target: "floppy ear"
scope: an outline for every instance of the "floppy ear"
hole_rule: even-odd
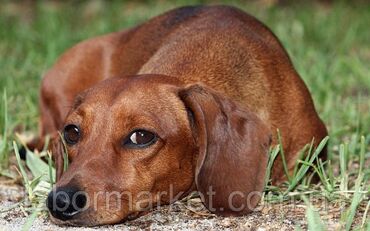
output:
[[[196,165],[195,180],[197,188],[206,207],[212,212],[223,215],[240,215],[245,214],[254,209],[259,202],[264,185],[264,180],[268,157],[268,151],[271,140],[270,132],[266,125],[253,113],[246,108],[242,108],[235,103],[212,90],[198,85],[193,85],[180,91],[179,96],[183,101],[188,110],[190,110],[194,121],[193,132],[199,151]]]
[[[50,147],[52,154],[53,159],[55,164],[56,172],[56,182],[60,179],[62,174],[63,174],[64,161],[63,156],[63,143],[58,133],[56,133],[56,134],[52,136],[50,143]]]

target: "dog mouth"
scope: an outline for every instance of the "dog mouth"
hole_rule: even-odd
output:
[[[74,214],[70,217],[67,218],[69,219],[63,219],[59,217],[58,218],[54,217],[52,213],[50,211],[49,214],[51,222],[57,225],[63,226],[86,227],[94,227],[103,225],[116,224],[122,223],[126,221],[134,220],[140,216],[139,214],[133,214],[132,216],[128,215],[123,219],[113,214],[108,214],[106,213],[98,215],[97,213],[88,213],[90,212]],[[66,214],[67,216],[71,214]]]
[[[122,223],[130,221],[137,219],[146,214],[150,212],[148,211],[130,212],[127,216],[122,216],[121,215],[113,212],[105,211],[95,211],[90,208],[82,212],[72,212],[66,211],[62,213],[55,216],[55,212],[49,210],[49,217],[52,222],[57,225],[66,226],[73,226],[77,227],[82,226],[91,227],[110,224],[115,224]]]
[[[95,222],[94,222],[87,218],[89,218],[89,209],[85,209],[87,210],[79,211],[68,211],[70,210],[63,211],[59,211],[49,210],[49,216],[52,222],[58,225],[63,225],[80,226],[84,225],[85,226],[94,226]]]
[[[55,211],[49,211],[52,218],[62,221],[65,221],[72,220],[76,217],[74,216],[80,213],[79,211],[73,211],[69,212],[69,211],[60,212],[56,213]]]
[[[142,211],[144,212],[134,212],[130,214],[124,218],[124,221],[131,221],[136,219],[149,212],[145,211]]]
[[[72,215],[68,213],[64,214],[61,216],[58,215],[56,218],[55,214],[51,211],[49,211],[49,215],[51,222],[57,225],[62,225],[77,226],[81,226],[84,224],[79,224],[79,219],[75,219],[78,218],[74,216],[77,214],[75,214]],[[86,223],[85,225],[87,225]]]
[[[64,226],[71,226],[80,227],[82,226],[87,227],[91,227],[105,224],[104,220],[99,220],[95,213],[92,213],[91,209],[87,209],[83,212],[63,212],[62,214],[58,214],[57,216],[51,211],[49,211],[49,218],[51,222],[57,225]]]

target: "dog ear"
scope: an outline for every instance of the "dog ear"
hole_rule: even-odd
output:
[[[63,156],[64,150],[63,143],[59,134],[58,133],[54,135],[53,135],[50,142],[50,147],[52,154],[53,159],[55,164],[56,172],[56,182],[60,179],[62,174],[63,174],[64,169],[64,160]]]
[[[199,151],[195,171],[195,180],[197,189],[200,193],[203,202],[210,211],[222,215],[240,215],[245,214],[254,209],[259,202],[264,185],[264,181],[268,157],[268,151],[271,141],[271,136],[268,127],[253,113],[246,108],[242,108],[235,103],[212,90],[198,85],[193,85],[180,91],[179,95],[193,118],[189,119],[194,121],[193,132]]]

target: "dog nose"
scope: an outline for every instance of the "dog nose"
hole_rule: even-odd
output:
[[[87,198],[85,192],[78,189],[74,187],[61,187],[51,191],[48,196],[46,202],[48,208],[53,217],[62,220],[69,220],[75,215],[83,211],[86,205]]]

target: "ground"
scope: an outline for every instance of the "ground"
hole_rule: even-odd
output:
[[[246,216],[240,217],[222,217],[209,213],[203,206],[198,197],[189,197],[168,206],[163,206],[137,219],[120,224],[89,228],[69,227],[63,227],[52,224],[46,215],[41,216],[34,221],[31,230],[97,230],[136,230],[140,229],[163,230],[247,230],[294,230],[298,227],[306,230],[307,224],[305,215],[306,205],[302,202],[297,201],[273,204],[264,203],[258,211]],[[312,201],[320,211],[320,214],[326,222],[328,230],[342,230],[339,220],[344,207],[328,203],[325,209],[323,205],[323,200],[316,199]],[[23,188],[11,182],[1,181],[0,190],[1,208],[8,208],[15,204],[13,203],[24,197],[24,192]],[[0,227],[6,230],[20,230],[27,221],[27,217],[20,207],[0,214]],[[359,224],[365,208],[361,207],[357,221],[355,223]],[[7,200],[2,196],[7,193]]]
[[[19,172],[19,165],[15,159],[12,142],[17,139],[16,133],[20,133],[24,136],[33,136],[37,133],[38,113],[38,94],[41,78],[45,72],[65,50],[78,42],[91,37],[133,26],[165,11],[178,6],[204,3],[233,5],[250,13],[266,24],[275,33],[289,53],[294,65],[311,92],[317,111],[329,130],[328,162],[323,165],[324,180],[315,186],[307,186],[302,182],[287,194],[288,198],[271,202],[263,201],[260,211],[241,217],[219,217],[209,213],[196,197],[177,202],[171,206],[165,206],[151,212],[135,220],[112,226],[103,226],[103,230],[139,229],[172,230],[184,229],[211,230],[235,229],[244,230],[281,230],[306,229],[323,221],[328,230],[344,230],[346,225],[351,222],[347,228],[358,230],[370,229],[369,209],[370,181],[370,52],[369,36],[370,3],[364,0],[348,1],[291,1],[263,0],[247,2],[243,1],[203,1],[197,0],[157,1],[111,1],[93,0],[72,2],[54,1],[0,1],[0,93],[2,97],[0,101],[0,200],[0,230],[19,230],[23,228],[34,230],[89,230],[89,228],[80,228],[60,227],[52,224],[44,212],[28,225],[30,212],[27,203],[17,207],[16,203],[29,197],[24,187],[25,183]],[[315,215],[308,215],[308,203],[304,202],[304,194],[308,197],[310,203],[317,209],[320,219],[315,219]],[[282,195],[286,189],[272,190],[269,195]],[[360,183],[356,188],[356,178]],[[33,177],[29,171],[29,179]]]
[[[110,225],[97,228],[91,228],[91,230],[97,229],[102,230],[120,230],[124,229],[131,230],[145,229],[160,230],[177,230],[181,229],[196,230],[289,230],[293,230],[298,227],[305,228],[307,227],[305,216],[306,205],[301,202],[291,203],[266,204],[258,211],[246,216],[240,217],[222,217],[209,213],[203,206],[198,197],[186,198],[169,206],[163,206],[137,219],[113,226]],[[24,191],[22,187],[16,185],[12,182],[2,181],[0,188],[1,208],[11,207],[15,202],[24,197]],[[6,230],[20,230],[27,220],[27,218],[21,208],[19,207],[0,214],[0,226]],[[45,214],[34,221],[31,230],[90,230],[90,228],[80,228],[62,227],[52,224]],[[332,205],[326,211],[322,210],[321,214],[325,215],[329,230],[337,230],[340,228],[339,219],[341,211],[337,206]],[[4,194],[8,194],[5,201]]]

